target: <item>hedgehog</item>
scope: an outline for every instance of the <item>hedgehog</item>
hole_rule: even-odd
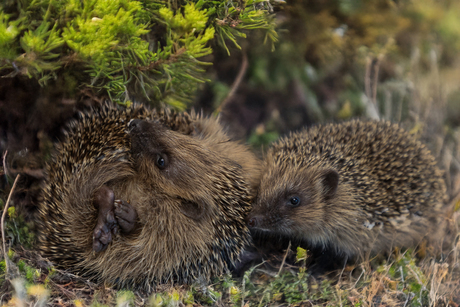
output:
[[[244,145],[230,139],[216,118],[189,113],[177,113],[166,110],[156,111],[137,105],[122,110],[106,103],[102,108],[81,115],[80,119],[71,124],[64,140],[59,144],[53,157],[46,167],[46,181],[38,208],[38,247],[42,254],[58,267],[87,278],[121,287],[148,289],[160,283],[191,283],[205,280],[230,270],[243,248],[249,244],[250,236],[245,220],[260,172],[259,161]]]
[[[355,121],[321,125],[290,134],[273,144],[266,155],[257,196],[247,222],[255,237],[273,236],[294,242],[301,242],[313,250],[331,254],[338,260],[358,260],[373,254],[389,253],[394,247],[405,248],[414,247],[431,236],[431,242],[441,239],[445,216],[446,189],[442,173],[436,165],[435,159],[426,147],[413,136],[395,124],[385,121]]]

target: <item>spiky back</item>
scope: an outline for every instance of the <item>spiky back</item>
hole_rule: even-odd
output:
[[[435,159],[424,145],[397,125],[382,121],[353,121],[339,124],[330,124],[309,128],[297,133],[293,133],[273,145],[268,154],[268,164],[274,167],[284,167],[286,163],[295,167],[318,165],[335,168],[339,172],[342,182],[349,182],[355,189],[358,199],[357,205],[361,207],[371,219],[385,223],[389,222],[393,224],[404,223],[404,218],[412,214],[419,215],[426,214],[431,211],[435,216],[439,209],[435,204],[442,204],[445,194],[445,184],[442,178],[442,173],[436,166]]]
[[[200,276],[207,278],[213,275],[222,273],[233,264],[243,247],[248,244],[249,233],[244,221],[244,217],[250,206],[249,191],[240,167],[234,162],[221,159],[221,164],[213,166],[219,170],[209,188],[209,194],[213,196],[219,212],[211,222],[214,231],[206,252],[201,254],[185,250],[168,250],[188,259],[169,271],[161,267],[150,267],[148,263],[156,263],[147,258],[160,254],[154,250],[163,245],[157,242],[142,248],[142,241],[153,241],[148,238],[154,231],[161,241],[161,231],[152,228],[154,223],[141,230],[144,237],[140,240],[128,237],[120,239],[114,247],[110,246],[103,256],[93,257],[91,250],[91,236],[97,214],[91,200],[94,190],[111,180],[131,180],[136,176],[130,151],[130,140],[126,135],[127,124],[133,118],[146,118],[158,120],[173,131],[192,136],[201,117],[195,114],[177,113],[167,110],[153,111],[137,105],[126,109],[119,109],[106,103],[102,108],[81,114],[80,119],[71,123],[64,141],[58,145],[52,160],[47,166],[47,180],[39,207],[38,232],[38,246],[42,254],[61,267],[86,276],[113,282],[126,286],[149,286],[153,282],[165,282],[169,281],[190,282]],[[180,214],[172,212],[167,218],[180,218]],[[168,263],[167,255],[157,263]],[[132,268],[134,273],[128,273],[126,267]],[[128,246],[133,246],[133,250],[125,250]]]

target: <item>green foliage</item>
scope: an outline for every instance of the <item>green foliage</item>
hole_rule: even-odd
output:
[[[5,12],[0,12],[0,57],[2,61],[10,60],[14,59],[17,55],[16,49],[14,45],[15,40],[19,33],[19,29],[17,27],[17,23],[13,22],[8,22],[10,16],[4,13]]]
[[[297,279],[291,277],[294,277],[290,274],[284,274],[277,278],[268,285],[264,291],[266,294],[267,302],[281,298],[284,296],[285,301],[290,304],[300,303],[308,298],[308,285],[306,281],[301,277],[305,277],[303,275],[299,274]]]
[[[139,38],[148,32],[145,25],[139,24],[139,17],[135,14],[142,9],[141,5],[137,2],[117,1],[85,1],[74,8],[76,16],[63,30],[62,36],[68,46],[82,58],[86,60],[91,59],[93,65],[101,68],[105,65],[110,65],[106,58],[115,57],[117,53],[126,54],[132,52],[141,59],[145,59],[148,51],[148,43]],[[134,64],[128,62],[127,65]]]
[[[308,256],[307,250],[300,247],[297,247],[296,260],[296,262],[305,262],[307,260]]]
[[[257,126],[255,130],[249,136],[247,141],[250,146],[258,150],[266,148],[273,142],[279,138],[279,133],[275,131],[274,124],[270,122],[266,125],[262,124]]]
[[[384,274],[386,273],[396,289],[412,299],[412,306],[423,306],[428,305],[429,299],[428,279],[425,272],[422,269],[417,263],[415,258],[413,258],[413,254],[410,250],[396,257],[396,260],[392,263],[388,263],[381,265],[377,268],[377,272]]]
[[[148,305],[154,307],[178,306],[183,304],[188,305],[195,305],[195,299],[193,291],[179,291],[172,288],[170,292],[156,293],[151,295],[149,299]]]
[[[351,1],[324,1],[309,5],[302,0],[288,2],[280,19],[280,43],[273,54],[264,49],[251,48],[250,53],[251,64],[248,73],[249,81],[253,88],[260,91],[281,93],[287,97],[292,97],[291,84],[296,85],[312,119],[318,121],[331,117],[339,119],[365,115],[370,103],[375,104],[380,117],[398,121],[408,118],[412,109],[421,107],[408,104],[412,94],[416,101],[418,96],[413,90],[414,84],[424,75],[443,69],[452,70],[457,67],[460,44],[460,2],[445,0],[407,1],[365,0]],[[432,84],[435,76],[430,76]],[[430,99],[439,100],[430,95]]]
[[[257,0],[250,0],[246,1],[236,2],[231,1],[227,3],[226,2],[214,1],[212,3],[217,6],[216,13],[217,32],[220,43],[226,48],[228,55],[230,52],[226,45],[226,40],[230,40],[237,48],[242,49],[237,42],[237,37],[246,37],[245,33],[239,30],[246,29],[261,29],[265,30],[265,42],[269,41],[271,44],[271,50],[274,51],[274,44],[277,40],[277,34],[274,29],[274,20],[272,16],[268,16],[263,12],[272,10],[269,1]]]
[[[32,283],[37,280],[40,276],[41,275],[39,270],[32,267],[26,264],[24,260],[19,260],[17,264],[19,270],[25,277],[27,282]]]
[[[233,3],[225,1],[189,0],[179,3],[160,0],[104,0],[67,0],[63,1],[41,0],[26,0],[16,3],[9,1],[0,4],[0,76],[13,76],[20,74],[36,79],[45,86],[50,80],[72,75],[68,80],[77,80],[77,84],[68,82],[65,92],[74,93],[75,87],[92,89],[95,94],[106,95],[121,103],[126,103],[133,99],[157,102],[161,100],[178,108],[185,108],[184,103],[191,100],[198,85],[206,80],[203,76],[203,67],[210,64],[198,60],[212,52],[209,42],[218,34],[219,40],[225,47],[228,39],[238,46],[235,37],[246,37],[245,31],[258,29],[264,31],[272,43],[276,40],[275,26],[268,8],[258,5],[253,1]]]
[[[117,296],[116,303],[117,301],[117,306],[133,306],[135,297],[133,292],[132,291],[128,291],[124,290],[123,291],[119,291],[117,292]]]
[[[22,216],[18,215],[14,206],[10,206],[8,209],[8,219],[6,220],[5,231],[6,236],[10,239],[11,244],[20,244],[26,247],[30,247],[34,240],[34,235],[29,226],[24,220]]]
[[[249,144],[255,148],[260,148],[261,146],[265,146],[270,144],[278,139],[279,135],[277,132],[269,131],[271,132],[260,132],[256,130],[249,136],[248,143]]]
[[[4,283],[6,275],[6,260],[4,259],[3,258],[0,262],[0,285],[2,285]]]
[[[174,14],[172,10],[164,7],[159,10],[159,14],[168,26],[169,30],[168,43],[179,42],[176,48],[185,48],[192,57],[198,58],[209,54],[212,52],[211,48],[207,47],[206,46],[209,40],[213,39],[215,31],[214,28],[205,28],[208,20],[206,9],[200,10],[196,8],[194,3],[190,3],[184,6],[184,13],[179,13]]]

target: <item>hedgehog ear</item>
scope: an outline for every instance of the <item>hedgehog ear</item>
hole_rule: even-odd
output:
[[[324,195],[325,199],[329,199],[333,197],[335,194],[337,190],[339,180],[339,176],[338,172],[333,169],[327,169],[325,170],[324,170],[321,176],[322,182],[324,189]]]
[[[201,219],[203,215],[205,210],[205,206],[198,203],[197,202],[183,199],[181,199],[180,204],[180,211],[186,216],[194,220],[199,220]]]

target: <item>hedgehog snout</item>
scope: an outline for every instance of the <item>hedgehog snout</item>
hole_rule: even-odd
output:
[[[128,124],[128,133],[129,133],[133,132],[136,128],[139,129],[141,128],[141,123],[144,121],[140,119],[131,119]]]
[[[261,217],[259,216],[256,216],[249,218],[247,222],[247,225],[252,228],[254,228],[260,225],[260,223]]]

